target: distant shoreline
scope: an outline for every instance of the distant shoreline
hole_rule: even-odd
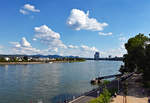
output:
[[[10,65],[23,64],[44,64],[46,62],[0,62],[0,65]]]
[[[43,64],[56,63],[67,63],[80,62],[84,62],[82,61],[51,61],[49,62],[0,62],[0,65],[18,65],[31,64]]]

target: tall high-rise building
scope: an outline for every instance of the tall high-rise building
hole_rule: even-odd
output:
[[[99,60],[99,52],[95,52],[94,57],[95,60]]]

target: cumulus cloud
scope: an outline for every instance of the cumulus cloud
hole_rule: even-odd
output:
[[[85,45],[81,45],[81,47],[80,48],[86,51],[90,51],[95,52],[100,51],[95,47],[89,47]]]
[[[22,37],[21,42],[20,41],[21,46],[26,47],[31,47],[31,44],[27,41],[25,37]]]
[[[22,37],[21,41],[19,42],[10,42],[11,45],[12,43],[12,52],[16,54],[35,54],[40,53],[40,50],[32,47],[30,43],[27,41],[25,37]]]
[[[26,4],[24,5],[24,9],[25,9],[29,11],[36,12],[40,12],[40,10],[35,8],[35,6],[34,5]]]
[[[112,34],[112,32],[105,33],[101,32],[97,33],[101,36],[111,36]]]
[[[37,48],[32,47],[31,43],[24,37],[23,36],[19,42],[10,42],[11,46],[12,44],[11,53],[14,54],[25,54],[32,55],[36,54],[51,55],[57,54],[58,55],[68,56],[72,55],[72,56],[89,57],[93,57],[93,56],[96,51],[100,51],[95,47],[90,47],[86,45],[77,46],[75,45],[69,45],[65,47],[67,48],[61,47],[59,43],[61,42],[56,42],[55,39],[59,41],[60,41],[59,38],[60,40],[60,35],[58,36],[54,31],[52,32],[51,29],[46,27],[48,29],[44,30],[46,29],[42,30],[44,29],[38,29],[41,27],[36,28],[37,32],[36,30],[36,35],[34,36],[37,36],[36,39],[41,41],[41,40],[43,41],[45,40],[44,44],[48,44],[48,47],[42,50]],[[51,31],[52,33],[52,34],[48,33]],[[50,39],[45,39],[45,38],[49,38]],[[53,42],[55,43],[50,43]],[[60,44],[63,45],[65,44]],[[54,38],[54,42],[53,40]],[[41,35],[42,34],[44,35]]]
[[[22,46],[21,45],[19,42],[10,42],[10,45],[11,43],[14,47],[18,48]]]
[[[38,39],[34,38],[31,40],[35,41]]]
[[[19,12],[25,15],[29,14],[29,12],[22,9],[20,9]]]
[[[25,37],[22,37],[21,41],[19,42],[10,42],[10,44],[14,45],[16,47],[31,47],[31,44],[27,41]]]
[[[95,52],[98,51],[101,53],[96,47],[90,47],[86,45],[76,46],[70,45],[69,44],[68,49],[61,49],[58,53],[63,55],[66,56],[70,55],[74,56],[87,57],[93,57]]]
[[[68,48],[77,49],[78,47],[79,46],[69,45],[68,44]]]
[[[35,6],[30,4],[26,4],[18,11],[24,15],[28,15],[30,11],[31,12],[40,12],[40,10],[35,8]]]
[[[38,40],[40,40],[40,42],[45,44],[48,45],[49,48],[54,48],[58,47],[62,48],[66,48],[68,47],[64,44],[62,42],[60,39],[60,34],[56,32],[55,32],[50,28],[46,25],[43,25],[39,27],[35,27],[34,29],[35,33],[35,37],[34,38]]]
[[[53,50],[54,52],[58,52],[58,48],[54,48]]]
[[[82,30],[80,29],[87,30],[97,31],[101,31],[105,28],[104,27],[108,26],[108,24],[104,22],[105,23],[101,23],[99,22],[94,18],[90,18],[89,15],[89,10],[86,14],[84,11],[77,9],[73,9],[72,8],[71,13],[67,20],[67,24],[71,27],[76,30]]]

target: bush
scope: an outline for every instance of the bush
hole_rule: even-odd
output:
[[[113,89],[109,89],[109,91],[111,94],[111,96],[114,96],[116,92],[117,94],[118,90],[117,88],[111,88]]]
[[[98,98],[91,100],[90,103],[109,103],[110,102],[111,94],[105,87],[103,90],[103,91]]]

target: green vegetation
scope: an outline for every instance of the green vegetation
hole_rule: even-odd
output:
[[[133,72],[142,73],[143,75],[143,81],[145,85],[146,83],[149,88],[150,86],[150,82],[149,84],[150,78],[150,50],[150,38],[148,36],[144,36],[144,34],[140,34],[142,33],[139,34],[134,37],[129,39],[127,43],[125,45],[126,51],[127,49],[127,54],[124,55],[124,61],[123,59],[124,65],[121,66],[120,71],[123,74],[127,72]]]
[[[116,92],[117,94],[118,90],[117,88],[111,88],[113,89],[109,89],[109,91],[111,94],[111,96],[114,96]]]
[[[69,58],[65,57],[63,58],[56,58],[55,62],[56,61],[60,61],[69,62],[84,62],[86,60],[82,58]]]
[[[93,84],[95,85],[99,85],[100,86],[104,85],[105,86],[111,82],[108,80],[104,80],[99,83],[97,84]]]
[[[23,57],[0,57],[0,62],[9,62],[7,63],[12,62],[47,62],[45,63],[52,62],[71,62],[69,63],[74,62],[83,62],[86,60],[82,58],[73,58],[69,57],[59,58],[54,59],[53,57],[53,59],[49,58],[37,58],[25,56],[21,56]]]
[[[103,85],[106,85],[110,83],[110,81],[108,80],[104,80],[103,83]]]
[[[92,100],[88,103],[109,103],[110,102],[111,94],[105,87],[103,90],[103,91],[98,98]]]
[[[5,62],[6,60],[4,58],[0,58],[0,62]]]

